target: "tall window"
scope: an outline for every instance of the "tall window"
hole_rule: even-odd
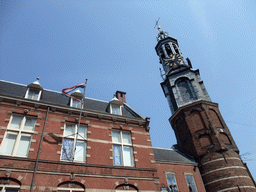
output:
[[[178,192],[178,189],[176,181],[175,174],[173,173],[169,173],[166,175],[167,179],[168,187],[170,192]]]
[[[132,148],[131,136],[129,132],[121,131],[112,131],[113,152],[113,164],[115,165],[132,166],[134,165],[133,161]]]
[[[62,153],[61,160],[71,161],[84,162],[86,161],[86,149],[87,131],[87,127],[85,126],[80,125],[79,128],[77,124],[66,124],[64,132],[63,140],[62,145]]]
[[[3,155],[9,155],[27,157],[28,155],[30,144],[31,139],[35,128],[36,119],[31,117],[25,116],[13,115],[9,124],[2,143],[0,150],[0,154]]]
[[[197,192],[197,190],[193,175],[185,175],[188,186],[190,192]]]
[[[19,191],[20,187],[21,186],[15,185],[0,185],[0,192],[19,192],[20,190]]]

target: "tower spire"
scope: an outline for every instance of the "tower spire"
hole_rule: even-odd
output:
[[[164,79],[160,84],[168,101],[170,109],[173,114],[169,120],[175,133],[177,141],[177,147],[190,156],[193,156],[199,165],[200,172],[207,192],[239,190],[246,187],[246,191],[256,191],[255,187],[246,167],[244,165],[239,156],[239,151],[228,128],[225,123],[218,109],[218,104],[212,102],[200,77],[198,69],[192,69],[192,65],[189,59],[187,60],[188,64],[186,64],[183,58],[176,39],[173,38],[159,28],[159,32],[157,36],[157,44],[155,49],[165,72]]]

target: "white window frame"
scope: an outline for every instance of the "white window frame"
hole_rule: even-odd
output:
[[[79,188],[67,188],[59,187],[58,189],[57,187],[57,192],[62,191],[67,191],[71,192],[76,191],[81,192],[85,191],[85,189]]]
[[[18,192],[20,191],[20,186],[18,185],[2,185],[1,183],[0,188],[0,192],[6,192],[6,188],[9,189],[17,189]]]
[[[28,98],[30,90],[31,90],[35,91],[33,90],[38,91],[38,98],[36,99],[31,98],[33,99],[31,100],[35,100],[39,101],[41,97],[42,91],[43,90],[39,90],[34,88],[28,88],[26,92],[25,97],[26,99],[30,99]]]
[[[114,142],[113,139],[113,135],[112,137],[112,141],[113,157],[113,162],[114,166],[124,166],[133,167],[135,166],[134,159],[133,148],[132,143],[132,139],[131,132],[127,131],[117,130],[112,130],[112,135],[114,131],[115,132],[121,133],[120,134],[120,141],[122,142]],[[120,165],[115,165],[114,162],[114,145],[122,146],[121,147],[121,158],[122,164]],[[132,157],[131,161],[132,165],[124,165],[124,147],[128,147],[131,148],[131,153]],[[123,141],[122,134],[124,133],[128,133],[130,136],[130,144],[126,143],[123,143]]]
[[[75,99],[71,97],[70,104],[71,107],[79,108],[80,110],[81,107],[73,106],[74,101]],[[83,106],[82,102],[80,102],[82,107],[82,108],[83,110]],[[78,101],[77,100],[77,102],[78,102]]]
[[[188,184],[186,176],[192,176],[193,180],[196,190],[197,191],[192,191],[194,192],[198,192],[198,187],[197,189],[196,183],[194,177],[195,176],[191,173],[184,173],[186,182],[189,189],[189,182]]]
[[[168,188],[170,192],[178,192],[179,191],[177,182],[175,173],[173,172],[166,172],[166,177]],[[169,186],[168,179],[167,175],[173,175],[175,180],[175,185],[176,183],[177,190],[173,191],[175,190],[171,190],[171,188]]]
[[[110,113],[113,114],[118,115],[122,115],[122,108],[121,104],[120,106],[115,104],[111,104],[110,107]],[[119,114],[113,113],[113,108],[119,108]]]
[[[83,138],[79,138],[76,133],[77,133],[78,129],[78,124],[72,123],[67,123],[69,122],[65,123],[64,130],[62,138],[62,142],[61,157],[60,156],[61,161],[73,162],[73,160],[75,162],[86,163],[87,147],[87,138],[88,126],[83,124],[80,124],[81,127],[85,127],[86,129],[85,137]],[[63,143],[64,139],[69,139],[73,140],[72,156],[74,159],[74,160],[73,159],[69,160],[62,159],[63,151]],[[85,147],[84,152],[85,152],[84,161],[79,161],[75,160],[74,156],[75,149],[75,145],[73,144],[77,144],[77,141],[83,141],[85,143]],[[73,126],[74,124],[75,128],[74,135],[66,135],[66,131],[67,125],[71,125]]]
[[[33,131],[27,130],[24,129],[24,128],[26,121],[27,117],[37,120],[36,119],[35,117],[21,115],[17,114],[13,114],[10,119],[9,123],[5,132],[4,138],[3,138],[0,149],[0,153],[1,155],[14,156],[24,157],[28,157],[29,153],[29,149],[31,145],[31,142],[35,128],[36,122],[35,120],[35,123]],[[6,135],[7,137],[8,133],[15,133],[13,132],[17,133],[17,136],[14,145],[13,150],[11,155],[9,154],[2,154],[1,152],[4,145],[5,139],[6,141]],[[28,151],[26,155],[24,156],[16,155],[17,153],[18,148],[22,134],[27,134],[31,135],[30,140],[28,147]],[[21,122],[20,127],[21,128],[17,129],[12,128],[11,124],[13,119],[13,116],[16,116],[23,117]]]

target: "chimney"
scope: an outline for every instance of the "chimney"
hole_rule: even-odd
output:
[[[125,103],[126,103],[126,99],[125,96],[126,92],[118,91],[116,91],[116,97],[120,102]]]

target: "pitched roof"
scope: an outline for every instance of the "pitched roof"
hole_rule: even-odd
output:
[[[156,162],[169,163],[186,164],[196,164],[196,162],[192,159],[188,157],[180,151],[178,150],[161,148],[153,147],[153,149],[155,160]]]
[[[11,97],[20,98],[24,99],[27,90],[27,86],[25,85],[0,80],[0,95],[10,96]],[[44,89],[43,88],[41,97],[39,102],[41,102],[58,105],[68,107],[70,107],[70,97],[67,96],[59,92]],[[109,113],[109,102],[84,97],[84,108],[82,109],[88,110],[92,110],[96,111]],[[122,107],[122,116],[132,117],[139,118],[144,118],[138,113],[124,104],[124,107]]]

